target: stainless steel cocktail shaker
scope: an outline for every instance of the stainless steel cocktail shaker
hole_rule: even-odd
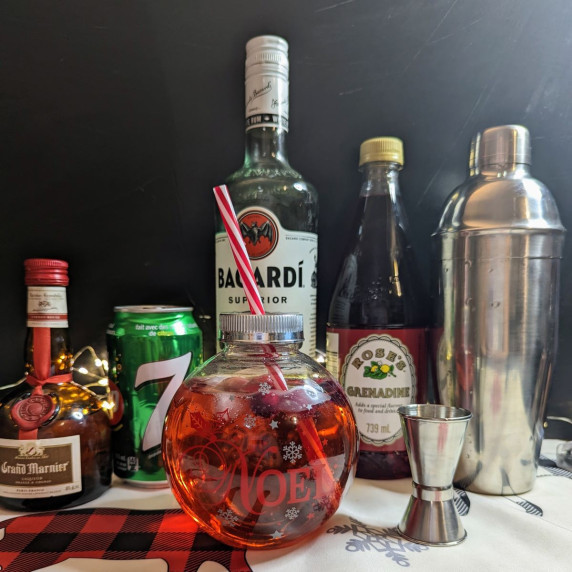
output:
[[[494,494],[517,494],[530,490],[534,483],[543,431],[543,419],[548,388],[556,355],[558,319],[560,262],[565,231],[553,198],[548,189],[530,175],[530,141],[527,129],[517,124],[486,129],[477,143],[476,172],[450,195],[435,236],[440,259],[439,294],[436,340],[437,381],[441,403],[468,409],[473,413],[454,480],[461,486],[475,492]]]

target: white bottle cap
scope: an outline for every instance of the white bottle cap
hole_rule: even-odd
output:
[[[288,84],[289,63],[288,58],[288,43],[282,37],[268,35],[252,38],[246,45],[245,84],[245,108],[246,130],[262,127],[281,128],[288,132],[289,103]]]
[[[246,80],[251,75],[257,73],[275,73],[281,75],[287,80],[289,71],[288,50],[288,44],[286,40],[278,36],[268,35],[254,37],[246,43],[246,51],[245,74]]]

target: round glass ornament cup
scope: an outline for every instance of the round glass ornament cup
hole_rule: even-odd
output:
[[[171,487],[181,507],[213,537],[233,547],[267,549],[287,546],[299,541],[318,529],[337,509],[354,476],[357,458],[358,436],[352,409],[341,387],[328,371],[299,350],[303,339],[302,314],[222,314],[220,318],[222,351],[191,373],[174,396],[166,417],[163,438],[163,457]]]

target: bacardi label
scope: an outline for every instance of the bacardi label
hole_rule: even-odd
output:
[[[246,126],[246,131],[258,127],[279,127],[288,132],[289,99],[287,78],[279,74],[264,73],[266,74],[254,74],[248,77],[245,84],[245,98],[246,106],[245,110]]]
[[[80,439],[79,435],[58,438],[33,440],[22,440],[0,439],[0,495],[11,498],[42,498],[65,495],[80,492],[82,488],[81,479],[81,462]]]
[[[246,248],[252,263],[254,273],[266,312],[298,312],[303,313],[305,340],[301,350],[312,357],[315,353],[316,309],[317,291],[317,237],[315,233],[292,231],[283,228],[278,219],[270,210],[257,207],[250,207],[238,213],[237,217]],[[249,307],[247,301],[226,233],[217,233],[215,238],[217,310],[217,323],[220,313],[249,311]]]
[[[27,321],[27,327],[68,328],[68,316],[67,309],[66,288],[59,286],[28,286]]]
[[[400,451],[405,449],[398,412],[399,407],[416,401],[418,385],[418,363],[421,370],[425,363],[425,329],[380,330],[336,329],[330,328],[327,333],[327,368],[334,376],[338,377],[353,408],[361,438],[361,449],[373,451]],[[420,371],[421,376],[424,383],[424,371]]]

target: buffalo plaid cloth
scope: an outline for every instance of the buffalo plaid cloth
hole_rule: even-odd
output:
[[[126,560],[160,558],[167,561],[169,572],[196,571],[204,561],[216,561],[232,572],[252,571],[245,558],[245,551],[232,548],[215,540],[200,530],[198,525],[180,510],[135,510],[103,508],[34,514],[18,517],[0,523],[0,565],[3,572],[29,572],[73,558],[90,558],[104,560]]]

